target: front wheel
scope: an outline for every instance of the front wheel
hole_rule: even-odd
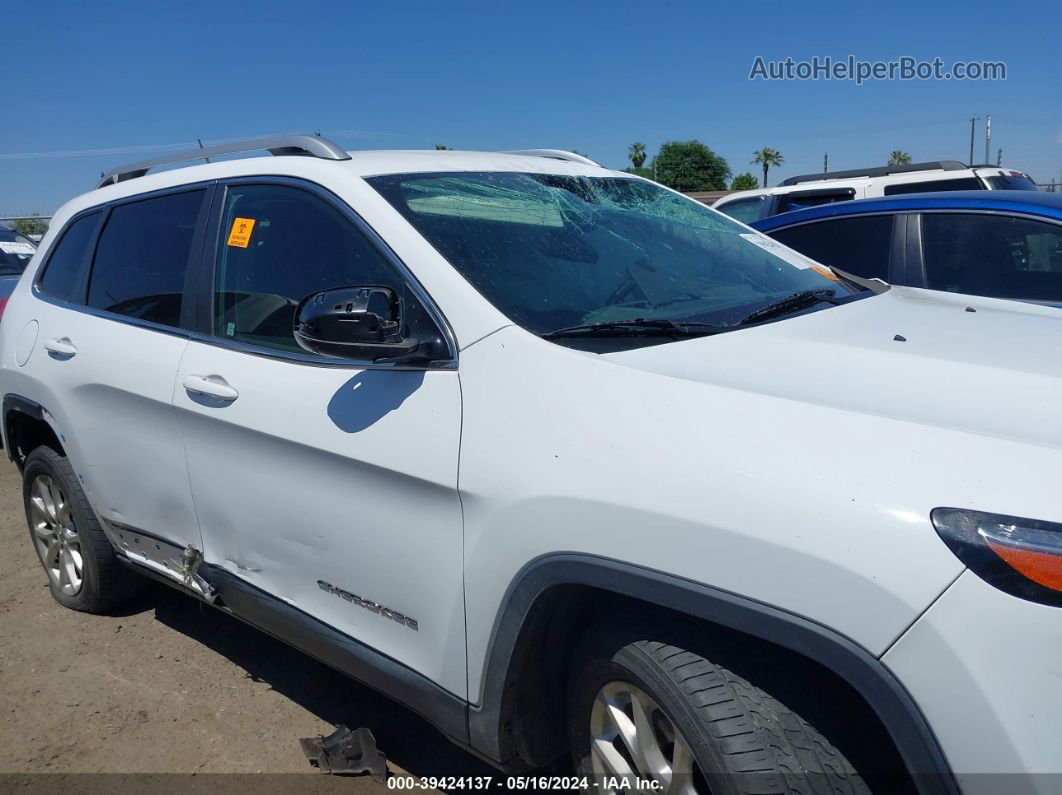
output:
[[[573,664],[569,697],[570,741],[577,773],[589,777],[599,791],[644,791],[738,795],[766,793],[869,793],[868,787],[846,758],[802,717],[770,694],[770,676],[758,676],[755,684],[697,652],[700,644],[692,629],[659,627],[654,623],[643,627],[603,628],[590,634]]]

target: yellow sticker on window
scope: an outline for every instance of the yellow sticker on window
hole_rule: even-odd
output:
[[[227,245],[243,248],[247,248],[255,223],[255,219],[237,217],[234,218],[232,227],[227,241]]]

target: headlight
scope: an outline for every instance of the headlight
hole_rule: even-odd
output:
[[[1044,521],[951,508],[937,508],[932,511],[931,519],[939,535],[964,564],[985,581],[1010,594],[1031,601],[1062,606],[1062,524]]]

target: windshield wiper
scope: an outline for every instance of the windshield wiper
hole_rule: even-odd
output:
[[[808,306],[823,302],[834,304],[844,303],[847,298],[835,298],[835,289],[825,289],[805,290],[790,295],[769,303],[738,320],[737,325],[745,325],[780,315],[792,313]]]
[[[544,339],[553,339],[570,337],[591,336],[702,336],[729,331],[730,327],[701,323],[686,323],[663,319],[637,318],[631,320],[611,321],[571,326],[554,330],[540,335]]]

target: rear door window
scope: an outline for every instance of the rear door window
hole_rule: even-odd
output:
[[[986,188],[976,176],[967,178],[947,179],[915,182],[886,185],[884,189],[884,196],[928,192],[968,190],[980,190]]]
[[[923,255],[928,288],[984,296],[1062,302],[1062,226],[1035,219],[980,213],[927,213],[922,216]]]
[[[63,233],[51,252],[38,285],[40,292],[51,297],[64,301],[69,301],[73,298],[92,237],[101,214],[100,212],[94,212],[75,220]]]
[[[836,190],[829,190],[795,191],[779,196],[778,213],[854,199],[857,191],[853,188],[845,188]]]
[[[891,259],[894,218],[890,214],[870,216],[830,219],[767,232],[772,237],[818,262],[864,278],[888,279]]]
[[[198,189],[190,191],[150,198],[114,207],[101,233],[90,275],[87,304],[91,307],[175,328],[180,325],[185,282],[197,221],[206,191]]]

